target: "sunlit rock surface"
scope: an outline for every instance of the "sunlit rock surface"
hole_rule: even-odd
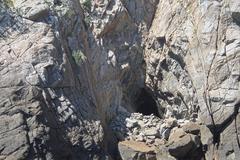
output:
[[[240,118],[239,114],[240,100],[240,3],[236,0],[179,0],[173,1],[153,0],[7,0],[1,0],[0,5],[0,138],[0,159],[25,159],[70,160],[80,159],[84,160],[101,159],[124,159],[120,146],[127,142],[131,148],[128,153],[133,151],[135,155],[149,159],[180,159],[233,160],[240,157]],[[137,142],[152,149],[150,158],[146,153],[135,152],[134,146]]]

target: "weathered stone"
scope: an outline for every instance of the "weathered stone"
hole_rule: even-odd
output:
[[[185,132],[188,133],[192,134],[197,135],[200,133],[200,125],[196,123],[192,122],[190,122],[185,124],[182,126],[182,127]]]
[[[59,17],[45,1],[23,1],[19,0],[14,2],[10,9],[1,2],[0,7],[1,13],[4,17],[0,23],[0,50],[1,54],[0,63],[0,113],[2,121],[0,121],[0,149],[1,151],[0,156],[6,159],[76,159],[80,158],[85,159],[95,156],[99,157],[104,156],[103,148],[99,146],[102,142],[103,132],[101,124],[94,123],[100,118],[96,113],[93,100],[89,99],[89,94],[87,95],[79,92],[79,82],[75,83],[77,78],[73,70],[73,65],[71,53],[66,43],[67,39],[63,32],[74,25],[76,16],[80,20],[78,25],[83,27],[82,17],[78,12],[78,16],[70,15],[67,19],[68,25],[64,24],[66,19]],[[62,7],[58,8],[60,12],[67,6],[66,2],[62,2]],[[77,31],[70,31],[75,35],[82,35]],[[74,5],[68,5],[67,8],[72,10],[76,4]],[[51,18],[48,16],[51,11]],[[29,21],[34,20],[39,22]]]
[[[42,18],[48,15],[50,9],[48,5],[45,1],[43,2],[39,0],[32,1],[30,0],[25,1],[23,0],[16,0],[18,1],[13,1],[13,4],[14,6],[24,18],[27,18],[31,20],[36,20],[40,18]]]
[[[168,152],[164,149],[163,148],[159,148],[157,152],[157,156],[156,154],[157,160],[176,160],[176,158],[175,158],[168,153],[170,152]]]
[[[173,139],[166,145],[168,150],[171,155],[178,158],[182,158],[187,156],[187,155],[190,151],[194,151],[195,150],[197,146],[195,146],[195,142],[196,143],[192,138],[191,135],[187,134],[181,137],[179,137],[175,139]]]
[[[201,143],[204,145],[212,144],[213,140],[213,136],[210,130],[207,126],[203,125],[201,125],[200,128],[201,139]]]
[[[181,128],[174,128],[171,132],[168,143],[166,145],[167,149],[172,156],[179,158],[183,158],[187,156],[189,152],[196,150],[199,146],[200,148],[200,140],[198,136],[190,134],[188,134]]]
[[[121,157],[124,160],[156,160],[156,153],[155,153],[153,148],[148,147],[145,143],[141,142],[131,141],[121,141],[123,142],[119,142],[118,147]]]
[[[237,105],[240,87],[239,83],[240,35],[239,1],[233,0],[224,1],[208,0],[191,1],[129,0],[82,0],[78,1],[60,0],[1,0],[0,5],[0,116],[0,159],[107,159],[108,155],[115,156],[118,140],[132,139],[140,141],[145,141],[154,145],[156,136],[171,141],[176,138],[180,141],[170,145],[173,153],[177,154],[184,148],[183,152],[187,152],[189,145],[199,149],[192,151],[200,154],[198,138],[199,132],[198,127],[192,124],[183,125],[189,120],[202,122],[200,134],[206,160],[219,159],[233,159],[239,157],[239,105]],[[148,96],[143,98],[140,93],[143,88],[148,92],[153,105],[145,105],[143,110],[139,110],[138,100],[148,101]],[[180,133],[169,137],[172,128],[182,125],[186,135]],[[126,117],[135,123],[126,123]],[[145,113],[159,115],[161,119]],[[143,113],[131,113],[138,111]]]
[[[171,131],[168,141],[171,143],[172,142],[176,142],[177,141],[187,134],[188,133],[184,132],[185,131],[181,128],[173,128]]]
[[[126,127],[131,128],[132,128],[136,126],[138,124],[136,120],[126,119]]]
[[[165,120],[166,122],[166,127],[171,128],[172,128],[178,125],[177,122],[178,121],[174,118],[169,118]]]
[[[171,130],[172,129],[168,128],[162,127],[160,131],[160,135],[163,136],[161,137],[167,140],[169,137]]]
[[[156,138],[154,144],[157,146],[166,144],[168,142],[164,139],[162,139]]]
[[[124,117],[123,114],[124,113],[120,113],[117,118],[113,120],[111,125],[115,134],[122,140],[125,139],[125,140],[129,139],[139,141],[145,142],[149,144],[153,144],[155,138],[159,138],[163,136],[159,133],[159,132],[162,125],[162,120],[157,117],[153,115],[149,115],[145,116],[139,113],[133,113],[129,115],[127,113]],[[166,129],[168,131],[163,134],[168,134],[167,132],[170,132],[170,130]],[[121,136],[118,135],[123,135]]]
[[[144,134],[147,136],[158,136],[158,134],[159,134],[157,129],[155,128],[150,128],[152,129],[148,129],[144,131]]]

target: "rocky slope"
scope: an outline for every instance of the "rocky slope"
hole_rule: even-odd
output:
[[[235,0],[122,0],[3,0],[0,3],[0,144],[0,159],[8,160],[17,159],[54,159],[71,160],[79,159],[83,160],[102,159],[167,159],[171,160],[178,159],[234,160],[240,157],[240,57],[240,2]]]

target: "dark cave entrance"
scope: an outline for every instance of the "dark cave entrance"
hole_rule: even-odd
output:
[[[137,99],[136,100],[136,112],[142,113],[144,115],[148,115],[152,114],[159,117],[158,108],[156,103],[154,99],[150,93],[144,88],[142,88],[140,93]]]

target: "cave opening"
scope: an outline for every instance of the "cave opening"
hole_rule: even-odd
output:
[[[157,105],[154,99],[150,93],[144,88],[142,88],[138,97],[136,100],[136,112],[142,113],[144,115],[150,115],[152,114],[159,117],[159,114]]]

